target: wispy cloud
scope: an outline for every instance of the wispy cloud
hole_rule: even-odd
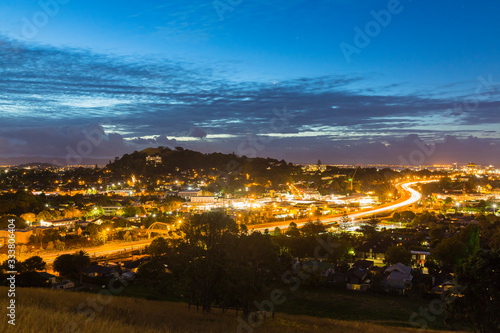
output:
[[[453,104],[474,94],[463,92],[462,85],[439,87],[431,93],[417,92],[413,94],[389,93],[398,89],[398,84],[374,87],[370,91],[358,89],[368,78],[359,75],[300,78],[277,82],[236,82],[227,79],[224,70],[179,61],[144,57],[128,58],[96,53],[85,50],[21,44],[4,38],[0,46],[0,117],[3,127],[0,133],[1,155],[29,154],[62,155],[67,144],[78,144],[78,128],[99,124],[109,134],[101,149],[95,149],[96,156],[112,157],[135,148],[150,145],[171,144],[185,145],[192,148],[231,151],[249,134],[271,136],[276,140],[260,154],[276,154],[293,160],[316,159],[326,152],[344,158],[354,160],[364,151],[363,159],[394,159],[398,139],[414,133],[431,142],[442,142],[447,134],[461,139],[454,144],[461,147],[469,142],[474,142],[486,148],[470,152],[475,155],[488,151],[500,136],[492,127],[498,125],[497,111],[500,106],[499,92],[493,89],[474,111],[453,114]],[[286,128],[277,133],[270,130],[269,123],[273,116],[272,109],[285,107],[291,116]],[[443,147],[451,147],[449,136]],[[459,86],[461,93],[449,93]],[[472,133],[477,139],[468,138]]]

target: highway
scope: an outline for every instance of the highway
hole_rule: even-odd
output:
[[[423,183],[434,182],[434,180],[428,181],[421,181],[398,184],[397,187],[404,192],[402,197],[398,200],[384,205],[379,206],[376,208],[364,210],[348,214],[348,217],[356,223],[356,218],[358,223],[360,218],[371,216],[375,214],[385,213],[411,205],[420,200],[422,196],[419,192],[411,188],[412,186]],[[271,233],[276,226],[282,229],[287,228],[291,221],[278,221],[276,222],[263,224],[253,228],[249,227],[249,231],[257,231],[264,232],[267,228]],[[326,224],[332,224],[340,221],[343,215],[331,215],[329,216],[318,217],[320,221]],[[308,222],[310,218],[305,218],[294,221],[298,227],[302,226]]]
[[[54,253],[46,254],[39,254],[39,256],[43,258],[45,262],[50,263],[54,261],[57,256],[64,254],[72,254],[78,251],[83,250],[88,253],[89,256],[100,256],[107,255],[118,252],[123,251],[127,251],[136,250],[142,248],[151,243],[152,239],[150,240],[145,240],[126,243],[108,244],[100,246],[92,247],[88,247],[81,249],[76,249]]]
[[[348,215],[349,219],[353,219],[354,224],[359,223],[361,218],[370,216],[377,214],[388,212],[408,206],[420,200],[421,194],[410,187],[420,183],[427,183],[432,181],[422,181],[406,183],[397,185],[398,188],[403,191],[403,195],[399,200],[383,205],[376,208],[358,211]],[[96,247],[90,247],[82,249],[87,252],[90,256],[100,256],[107,255],[125,250],[129,251],[141,248],[151,243],[152,239],[126,243],[108,244]],[[270,232],[276,227],[283,229],[287,228],[291,221],[279,221],[275,222],[262,224],[255,228],[249,227],[249,231],[257,231],[264,232],[267,228]],[[57,256],[64,254],[71,254],[80,250],[71,250],[48,254],[39,254],[47,263],[52,263]],[[331,215],[327,216],[319,217],[320,221],[327,224],[332,224],[340,221],[343,215]],[[309,221],[307,217],[299,220],[294,221],[298,227],[302,226]]]

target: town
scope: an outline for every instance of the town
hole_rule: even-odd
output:
[[[285,0],[263,1],[222,0],[204,1],[99,1],[40,0],[0,2],[0,309],[0,332],[17,333],[234,333],[500,333],[500,84],[499,1],[327,1]]]
[[[256,310],[252,302],[266,293],[266,286],[275,284],[275,278],[288,269],[297,274],[313,263],[314,270],[301,278],[301,283],[311,289],[326,288],[332,292],[343,290],[359,293],[387,294],[396,297],[438,298],[456,286],[456,269],[479,249],[495,250],[500,248],[500,172],[492,166],[480,166],[473,163],[413,168],[381,166],[345,166],[317,164],[299,165],[271,159],[249,158],[228,154],[203,154],[178,147],[174,149],[160,147],[123,156],[102,167],[61,167],[39,164],[3,167],[0,178],[1,191],[0,202],[2,229],[11,220],[15,224],[17,284],[22,287],[38,287],[79,291],[96,292],[117,282],[129,285],[125,290],[140,290],[143,297],[154,294],[154,299],[174,299],[201,306],[208,312],[211,307],[238,308],[246,314]],[[262,274],[258,291],[230,299],[218,298],[229,292],[221,288],[220,293],[207,296],[204,285],[218,282],[189,274],[190,250],[184,247],[196,240],[206,242],[210,234],[231,233],[241,243],[235,253],[249,252],[253,256],[266,256],[268,265],[281,267],[265,274],[259,272],[264,267],[253,267],[249,274]],[[10,270],[7,263],[8,229],[0,230],[1,258],[5,275]],[[421,329],[445,327],[443,323],[423,324],[414,318],[409,322]],[[221,264],[246,259],[230,258],[232,250],[216,258]],[[224,173],[224,166],[237,162],[238,170]],[[322,250],[326,255],[318,257],[318,242],[330,244]],[[215,246],[229,246],[222,237]]]

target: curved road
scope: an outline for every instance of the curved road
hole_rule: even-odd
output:
[[[357,219],[368,216],[401,208],[412,204],[420,200],[421,194],[410,187],[420,183],[426,183],[436,181],[434,180],[429,181],[421,181],[402,184],[398,184],[397,187],[404,191],[404,195],[397,201],[387,204],[379,206],[376,208],[355,212],[348,215],[350,218]],[[95,255],[100,256],[127,250],[138,249],[147,245],[153,240],[143,240],[134,242],[126,243],[109,244],[97,247],[91,247],[84,249],[89,255]],[[250,231],[260,231],[262,232],[266,229],[271,230],[276,227],[285,228],[292,222],[290,221],[282,221],[276,222],[262,224],[257,228],[249,228]],[[48,263],[53,262],[56,257],[62,254],[72,254],[78,250],[73,250],[71,251],[63,251],[58,253],[44,254],[39,255]],[[331,224],[340,221],[343,215],[331,215],[318,218],[324,223]],[[298,226],[302,226],[308,222],[308,218],[298,220],[294,221]]]
[[[420,200],[422,196],[419,192],[411,188],[411,186],[422,183],[434,182],[436,180],[431,180],[427,181],[421,181],[398,184],[397,187],[404,191],[404,195],[398,200],[391,203],[379,206],[377,208],[360,211],[347,215],[352,219],[357,219],[368,216],[394,210],[408,206]],[[267,229],[270,231],[276,227],[285,228],[293,221],[285,221],[262,224],[255,228],[249,228],[250,231],[258,231],[262,232]],[[341,220],[343,215],[331,215],[329,216],[319,217],[320,221],[327,224],[332,224]],[[308,222],[309,218],[305,218],[294,221],[298,227],[302,226]]]

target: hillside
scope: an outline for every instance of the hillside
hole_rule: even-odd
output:
[[[53,332],[91,332],[95,333],[104,332],[108,333],[139,332],[147,333],[160,332],[251,332],[244,329],[238,330],[239,323],[234,312],[223,314],[217,313],[206,315],[193,309],[189,310],[185,304],[177,303],[153,301],[123,297],[112,297],[107,305],[101,305],[99,297],[93,294],[56,291],[41,289],[27,289],[17,288],[16,326],[8,325],[5,319],[0,322],[0,332],[38,333]],[[269,319],[254,332],[282,332],[286,333],[299,332],[317,332],[360,333],[370,332],[377,333],[389,332],[400,333],[402,328],[392,328],[373,325],[368,323],[341,321],[310,317],[277,313],[275,319]],[[5,311],[7,304],[7,297],[1,297],[0,306]],[[7,288],[1,287],[0,292],[3,296],[7,294]],[[404,332],[425,332],[405,328]],[[92,310],[92,303],[96,311]],[[86,315],[77,314],[82,312]]]
[[[130,154],[125,154],[121,158],[117,158],[106,166],[106,170],[110,171],[115,177],[122,177],[127,179],[133,175],[144,177],[144,179],[160,177],[167,175],[181,175],[192,174],[193,170],[200,174],[216,176],[217,177],[234,177],[238,175],[248,175],[246,179],[256,179],[260,178],[266,182],[269,180],[273,183],[286,182],[288,175],[301,169],[283,160],[279,161],[275,159],[267,158],[252,158],[244,156],[238,156],[234,154],[212,153],[207,154],[178,147],[172,149],[165,147],[159,147],[157,148],[149,148],[142,151],[137,151]],[[147,162],[145,158],[149,156],[161,157],[161,163]]]

